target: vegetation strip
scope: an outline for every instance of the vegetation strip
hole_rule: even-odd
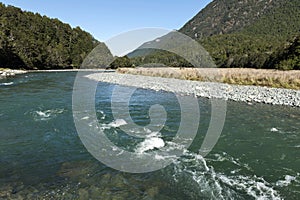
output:
[[[279,88],[294,89],[300,89],[300,71],[295,70],[289,71],[270,70],[238,68],[225,69],[213,68],[148,68],[138,68],[132,69],[126,68],[122,68],[117,70],[120,73],[139,75],[153,76],[169,78],[174,78],[186,80],[219,82],[231,84],[246,85],[263,86]]]

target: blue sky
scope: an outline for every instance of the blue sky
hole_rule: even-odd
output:
[[[2,0],[1,2],[7,5],[11,5],[22,8],[24,10],[35,12],[48,16],[52,18],[57,18],[66,23],[70,23],[72,27],[79,26],[83,29],[89,32],[97,39],[101,41],[105,41],[110,38],[121,33],[135,29],[150,27],[157,27],[171,30],[180,28],[210,2],[211,0],[137,0],[58,0]]]

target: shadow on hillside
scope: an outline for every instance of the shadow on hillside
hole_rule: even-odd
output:
[[[0,48],[0,68],[8,68],[15,69],[26,68],[26,65],[21,58],[10,49],[8,48]]]

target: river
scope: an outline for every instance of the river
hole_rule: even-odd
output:
[[[0,199],[136,199],[262,199],[299,199],[300,192],[300,108],[259,104],[251,104],[228,101],[226,119],[222,134],[213,150],[204,158],[199,155],[199,150],[208,127],[211,114],[211,105],[209,99],[202,98],[198,99],[201,116],[197,135],[189,149],[178,159],[166,168],[153,172],[138,174],[124,173],[106,166],[89,154],[79,137],[74,124],[72,109],[72,93],[76,72],[25,73],[16,77],[0,80]],[[147,125],[149,121],[148,110],[151,105],[158,104],[162,105],[166,110],[168,118],[159,136],[165,143],[176,133],[180,125],[180,107],[174,94],[160,91],[137,89],[131,99],[130,104],[130,110],[133,120],[141,126]],[[134,140],[121,131],[122,123],[118,124],[123,119],[114,119],[110,108],[112,92],[115,86],[107,83],[99,83],[95,99],[95,103],[98,120],[108,138],[117,145],[129,150],[142,149],[147,150],[147,144],[140,140]]]

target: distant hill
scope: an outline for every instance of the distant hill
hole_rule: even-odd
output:
[[[84,31],[79,27],[73,28],[69,25],[62,22],[57,19],[51,19],[37,13],[27,12],[12,6],[6,6],[0,2],[0,67],[32,69],[49,69],[78,68],[89,53],[99,44],[101,51],[110,56],[112,55],[104,43],[101,43],[94,39],[92,35]]]
[[[148,64],[146,66],[158,67],[162,64],[172,67],[191,67],[195,66],[200,67],[215,67],[214,61],[211,58],[208,53],[199,43],[187,36],[181,33],[173,31],[155,40],[147,42],[142,45],[134,51],[128,54],[128,57],[130,57],[135,65],[139,65]],[[150,62],[153,65],[148,65]]]

